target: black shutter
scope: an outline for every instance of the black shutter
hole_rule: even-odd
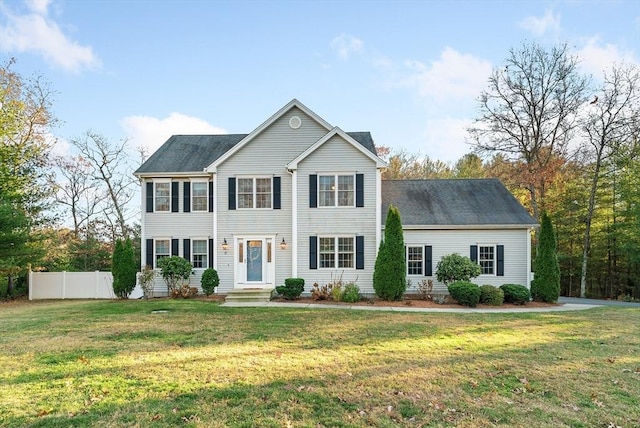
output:
[[[178,256],[179,240],[180,239],[171,239],[171,256]]]
[[[317,236],[310,236],[309,239],[309,268],[313,270],[317,269],[318,262],[317,257]]]
[[[188,261],[191,262],[190,255],[190,239],[184,239],[183,242],[183,258]]]
[[[309,176],[309,207],[312,208],[317,208],[317,175],[313,174]]]
[[[213,187],[213,183],[211,180],[208,184],[208,211],[213,213],[214,209]]]
[[[424,249],[424,275],[427,276],[431,276],[433,275],[432,268],[432,246],[425,246]]]
[[[470,259],[475,263],[477,263],[478,259],[478,247],[477,245],[474,245],[470,246]]]
[[[356,207],[364,207],[364,174],[356,174],[356,194],[355,192],[356,200]]]
[[[281,209],[281,177],[273,177],[273,208],[276,209]]]
[[[171,183],[171,212],[179,212],[179,182],[175,181]]]
[[[213,268],[214,262],[214,240],[209,238],[208,243],[208,268]]]
[[[183,204],[183,212],[188,213],[186,212],[190,212],[190,182],[184,182],[183,191],[184,195],[183,196],[184,203]]]
[[[228,209],[231,210],[235,210],[236,208],[236,181],[235,177],[229,177],[228,182]]]
[[[356,236],[356,269],[364,269],[364,236]]]
[[[154,192],[153,194],[154,187],[153,182],[147,182],[146,185],[146,212],[150,213],[153,212],[154,204]]]
[[[152,239],[147,239],[146,242],[146,265],[151,267],[155,267],[154,264],[154,240]]]
[[[504,276],[504,245],[497,245],[497,276]]]

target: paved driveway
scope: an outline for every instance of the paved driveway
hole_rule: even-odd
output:
[[[614,306],[633,307],[640,309],[640,302],[627,302],[612,300],[591,299],[587,299],[572,297],[565,297],[561,296],[559,299],[559,303],[570,304],[598,305],[610,306]]]

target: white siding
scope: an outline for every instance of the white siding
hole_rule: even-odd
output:
[[[525,229],[517,230],[404,230],[404,236],[405,246],[423,246],[428,245],[432,246],[433,276],[427,277],[417,275],[407,276],[412,282],[414,288],[421,279],[432,279],[434,283],[434,293],[448,293],[446,286],[438,282],[435,275],[437,264],[443,256],[454,253],[469,257],[471,245],[504,245],[504,276],[488,275],[481,275],[471,281],[479,285],[487,284],[498,286],[508,283],[520,284],[529,287],[527,281],[528,261],[527,236],[529,231]]]
[[[305,291],[309,291],[314,282],[323,285],[341,277],[344,282],[356,282],[362,293],[373,293],[372,277],[377,248],[376,234],[376,166],[374,162],[339,136],[335,136],[320,147],[308,157],[300,163],[298,170],[298,276],[305,279]],[[364,207],[327,207],[309,208],[309,175],[339,174],[342,173],[364,173]],[[364,236],[364,269],[310,269],[309,256],[309,236],[324,236]]]
[[[293,108],[278,119],[232,156],[218,167],[216,208],[218,212],[218,234],[217,238],[218,268],[220,283],[219,292],[224,293],[234,288],[234,269],[236,255],[232,237],[248,235],[275,236],[274,244],[275,248],[275,281],[274,286],[282,284],[285,278],[292,276],[291,258],[292,244],[283,251],[279,245],[282,239],[291,244],[292,183],[291,175],[286,168],[287,164],[328,132],[313,119],[297,108]],[[281,209],[245,209],[228,210],[228,178],[240,176],[277,176],[281,178]],[[302,125],[297,129],[292,129],[289,125],[289,119],[293,116],[301,117]],[[230,248],[224,253],[219,246],[226,238]]]

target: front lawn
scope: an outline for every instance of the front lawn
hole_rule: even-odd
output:
[[[637,309],[607,308],[570,312],[507,314],[441,314],[319,309],[255,308],[224,308],[208,300],[156,300],[148,301],[63,301],[3,303],[0,308],[0,426],[91,426],[322,427],[400,426],[513,427],[640,427],[640,313]]]

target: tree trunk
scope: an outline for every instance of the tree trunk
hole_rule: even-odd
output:
[[[594,211],[596,194],[599,178],[599,172],[602,160],[602,153],[599,149],[597,156],[593,178],[590,192],[588,208],[587,214],[585,220],[585,231],[582,266],[580,289],[580,298],[586,298],[586,281],[587,273],[588,257],[590,246],[590,229]]]

